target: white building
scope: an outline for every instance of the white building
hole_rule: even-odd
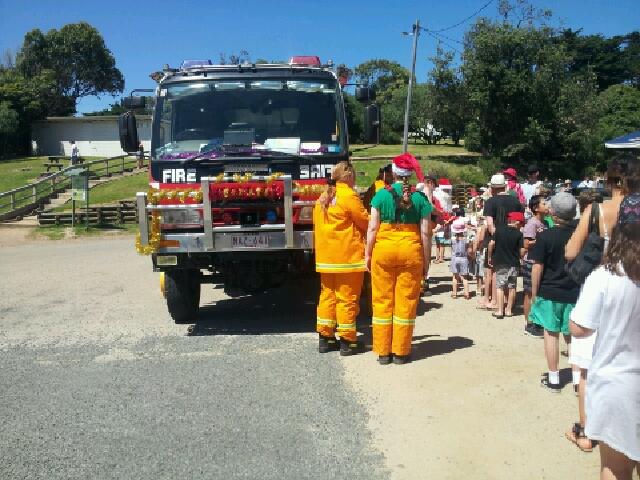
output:
[[[82,116],[80,117],[48,117],[44,120],[33,124],[32,129],[32,149],[34,154],[43,156],[52,155],[58,155],[71,156],[71,140],[75,140],[79,150],[80,156],[112,157],[124,154],[120,146],[118,124],[118,116]],[[146,152],[150,150],[151,128],[151,115],[136,115],[138,135],[143,144]]]

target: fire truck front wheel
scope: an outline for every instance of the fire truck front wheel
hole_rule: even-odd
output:
[[[199,309],[200,293],[200,276],[198,270],[176,270],[165,273],[164,287],[168,311],[176,324],[195,323]]]

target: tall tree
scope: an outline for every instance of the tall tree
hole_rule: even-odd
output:
[[[390,101],[394,90],[407,85],[410,73],[407,69],[403,67],[397,62],[385,59],[372,59],[361,64],[355,67],[355,75],[358,83],[365,83],[372,86],[376,89],[378,101],[383,104]]]
[[[49,115],[66,115],[74,113],[77,99],[85,96],[105,94],[114,95],[124,90],[124,79],[121,72],[116,67],[114,58],[97,29],[85,22],[64,25],[60,30],[53,29],[45,34],[38,29],[34,29],[26,34],[23,44],[16,57],[16,64],[19,71],[24,77],[28,78],[38,75],[46,70],[54,73],[57,101],[50,105]]]
[[[520,28],[507,24],[480,19],[467,35],[462,68],[475,118],[471,130],[479,135],[478,140],[483,152],[493,155],[501,155],[524,160],[553,157],[558,154],[554,131],[556,118],[555,103],[566,75],[568,57],[562,46],[553,41],[553,31],[546,27],[532,27]]]
[[[453,67],[454,53],[444,51],[438,44],[436,56],[431,59],[435,67],[429,72],[430,85],[432,86],[433,104],[432,118],[436,127],[449,133],[457,146],[458,145],[466,124],[470,119],[470,115],[463,78],[459,69]]]
[[[565,29],[558,37],[558,41],[562,43],[571,57],[570,68],[571,73],[579,75],[585,75],[589,69],[596,75],[598,88],[602,91],[613,85],[625,83],[639,84],[640,76],[640,32],[636,31],[625,35],[608,38],[601,35],[582,35],[580,30]]]

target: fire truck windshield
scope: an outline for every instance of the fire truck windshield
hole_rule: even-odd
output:
[[[341,131],[343,123],[340,113],[340,91],[335,80],[330,78],[314,79],[270,79],[210,80],[175,83],[163,86],[159,93],[154,119],[152,149],[157,159],[185,158],[189,154],[199,155],[218,152],[235,147],[251,148],[257,152],[264,151],[306,154],[340,153],[344,148],[345,133]]]

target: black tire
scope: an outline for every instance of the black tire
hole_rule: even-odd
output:
[[[171,316],[176,324],[182,324],[195,323],[198,315],[200,295],[200,289],[199,272],[196,270],[178,270],[165,273],[165,293],[168,310]]]

